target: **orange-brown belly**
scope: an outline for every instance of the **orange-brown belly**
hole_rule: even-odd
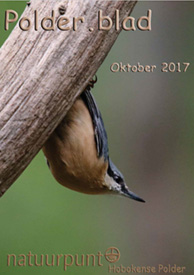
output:
[[[66,116],[45,144],[43,148],[43,151],[49,163],[50,169],[56,180],[61,184],[73,190],[85,193],[92,194],[103,193],[108,191],[104,184],[104,180],[108,165],[108,163],[104,162],[104,158],[98,158],[94,136],[94,131],[92,121],[89,113],[84,103],[81,99],[78,99],[69,111]]]

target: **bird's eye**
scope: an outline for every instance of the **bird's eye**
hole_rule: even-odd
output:
[[[117,183],[121,183],[122,181],[122,180],[119,176],[114,174],[114,179]]]

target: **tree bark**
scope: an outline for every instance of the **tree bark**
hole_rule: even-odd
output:
[[[38,14],[38,31],[34,30],[34,25],[27,31],[22,31],[18,23],[13,31],[0,50],[0,154],[0,196],[2,196],[5,192],[23,171],[42,147],[49,136],[64,117],[76,98],[84,89],[90,80],[94,75],[105,58],[116,39],[121,29],[116,31],[114,26],[108,31],[98,31],[98,11],[102,9],[103,15],[107,15],[113,19],[117,8],[120,12],[120,22],[131,13],[136,1],[110,1],[88,0],[81,1],[75,0],[65,0],[61,1],[51,0],[44,1],[40,0],[32,0],[31,4],[27,6],[22,16],[30,18],[31,22],[34,23],[34,11],[37,10]],[[51,15],[52,9],[55,13],[55,23],[62,16],[68,17],[70,21],[65,27],[69,26],[71,30],[65,31],[60,30],[55,26],[55,31],[47,31],[41,28],[40,22],[43,17]],[[79,22],[77,32],[72,29],[72,17],[83,16],[85,20],[83,23]],[[93,27],[93,31],[88,30]]]

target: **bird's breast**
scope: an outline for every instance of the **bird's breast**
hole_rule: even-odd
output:
[[[108,163],[104,161],[104,157],[98,158],[97,153],[96,145],[94,137],[94,127],[88,110],[83,101],[79,97],[76,101],[63,120],[50,137],[43,147],[43,151],[49,163],[51,171],[58,182],[67,187],[76,191],[87,193],[99,193],[106,192],[106,188],[104,186],[104,180],[108,165]]]

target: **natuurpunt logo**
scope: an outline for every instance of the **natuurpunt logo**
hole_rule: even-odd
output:
[[[102,267],[105,258],[106,262],[112,263],[115,263],[119,261],[121,255],[119,249],[115,247],[110,247],[107,249],[103,255],[99,250],[97,254],[80,254],[82,255],[76,254],[74,255],[70,254],[54,254],[50,255],[46,254],[33,254],[30,250],[28,254],[8,254],[7,257],[7,266],[10,267],[24,267],[28,266],[33,267],[41,267],[46,266],[51,267],[52,266],[58,267],[63,265],[63,267],[65,271],[70,267],[75,266],[79,267],[80,266],[87,266],[85,267],[92,266],[97,266]]]

